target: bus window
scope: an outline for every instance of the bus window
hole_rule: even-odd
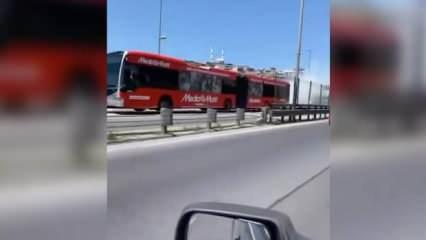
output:
[[[179,89],[183,91],[190,91],[191,89],[190,73],[184,71],[179,73]]]
[[[139,85],[143,85],[142,84],[138,84],[136,75],[137,75],[135,71],[136,71],[137,68],[128,66],[123,70],[123,80],[124,80],[122,85],[123,89],[128,90],[135,90]]]
[[[211,92],[216,93],[221,93],[222,89],[222,82],[220,78],[216,76],[215,75],[212,79],[211,90]]]
[[[212,75],[202,74],[200,74],[201,90],[201,91],[206,92],[211,92],[212,87],[212,83],[213,77]]]
[[[141,87],[152,88],[169,89],[173,90],[178,89],[178,71],[156,67],[141,65],[132,64],[128,64],[124,71],[124,82],[127,89],[131,89]]]
[[[249,82],[248,87],[249,94],[247,94],[251,97],[260,97],[262,96],[263,88],[261,83],[253,82]]]
[[[264,84],[263,95],[265,97],[274,97],[274,86],[269,84]]]
[[[227,94],[235,94],[236,92],[236,81],[226,78],[221,78],[222,86],[222,93]]]
[[[196,91],[217,93],[221,93],[222,88],[222,84],[221,79],[215,76],[209,74],[205,74],[196,72],[181,72],[179,76],[179,89],[185,91]]]
[[[118,83],[118,79],[121,62],[123,55],[122,51],[118,53],[114,53],[108,54],[107,59],[107,74],[108,88],[112,88],[116,87]]]
[[[275,97],[280,98],[288,99],[289,95],[289,89],[288,85],[284,86],[275,86]]]
[[[201,91],[201,86],[200,75],[202,74],[195,72],[190,72],[190,78],[188,80],[190,84],[190,90],[193,91]]]

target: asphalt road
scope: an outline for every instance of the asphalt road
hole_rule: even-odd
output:
[[[308,239],[317,240],[330,240],[330,212],[331,208],[330,203],[330,170],[326,168],[326,170],[317,175],[305,184],[273,206],[273,209],[286,213],[289,216],[298,232]]]
[[[272,126],[203,135],[188,136],[177,139],[167,139],[138,143],[132,143],[108,146],[108,239],[173,239],[175,226],[181,210],[189,203],[200,201],[219,201],[263,207],[268,207],[296,188],[329,165],[329,127],[327,121],[322,121],[270,127]],[[310,216],[299,217],[292,215],[296,219],[318,219],[318,221],[328,221],[327,210],[309,211]],[[308,229],[316,224],[304,224],[295,222],[298,232],[310,234],[316,229]],[[276,207],[286,206],[285,200]]]
[[[331,156],[333,169],[331,176],[331,227],[332,239],[339,239],[352,240],[359,239],[398,240],[403,239],[418,240],[425,239],[426,233],[426,193],[425,189],[426,177],[426,137],[419,137],[408,139],[400,136],[400,138],[392,139],[368,140],[343,143],[341,141],[334,144]]]

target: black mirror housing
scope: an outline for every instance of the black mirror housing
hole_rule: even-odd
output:
[[[175,240],[189,240],[187,235],[191,217],[196,214],[203,214],[238,219],[242,219],[263,224],[267,229],[271,235],[271,240],[296,240],[300,239],[299,236],[295,230],[289,217],[282,213],[272,210],[254,207],[235,204],[212,202],[204,202],[188,205],[183,211],[179,219],[176,229],[175,236]]]

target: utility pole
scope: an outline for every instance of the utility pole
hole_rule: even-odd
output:
[[[296,72],[294,82],[293,101],[294,104],[298,104],[299,92],[299,86],[300,78],[299,80],[300,68],[300,62],[301,54],[302,42],[303,24],[304,4],[304,0],[300,0],[300,4],[299,23],[299,27],[298,42],[297,53]]]
[[[210,48],[210,62],[214,62],[214,52],[213,48]]]
[[[309,49],[305,51],[308,53],[308,63],[307,68],[310,74],[311,72],[310,73],[311,69],[311,59],[312,51],[313,50]]]
[[[162,40],[165,40],[166,38],[166,37],[162,35],[162,20],[163,4],[163,0],[160,0],[160,5],[159,22],[159,26],[158,43],[158,54],[162,53],[161,52],[161,44]]]
[[[312,81],[309,81],[309,87],[308,100],[308,104],[312,103],[311,102],[311,98],[312,86]]]

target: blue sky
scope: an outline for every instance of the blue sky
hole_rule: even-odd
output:
[[[294,68],[296,60],[297,35],[299,6],[299,0],[163,0],[163,33],[168,39],[163,42],[162,53],[168,55],[181,58],[200,61],[208,61],[211,47],[215,52],[218,56],[223,47],[226,61],[236,64],[245,64],[255,67],[275,67],[288,69]],[[119,50],[142,50],[156,53],[158,44],[159,0],[108,0],[108,52]],[[329,0],[305,0],[305,18],[303,42],[304,53],[302,60],[302,66],[307,67],[309,58],[306,50],[311,49],[311,73],[313,80],[329,83],[329,23],[330,5]]]

